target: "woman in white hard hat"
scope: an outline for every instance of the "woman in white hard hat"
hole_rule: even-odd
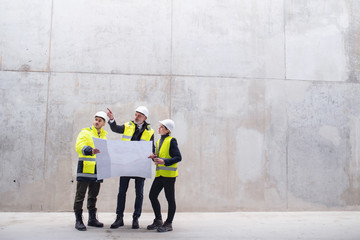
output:
[[[175,127],[174,122],[170,119],[166,119],[160,122],[160,125],[158,130],[161,137],[157,142],[156,147],[156,154],[152,154],[149,158],[152,158],[157,167],[156,168],[156,174],[150,190],[149,196],[155,216],[155,218],[152,224],[147,226],[148,231],[156,229],[159,232],[173,231],[172,222],[176,211],[175,192],[175,185],[176,177],[178,176],[177,163],[181,161],[182,157],[178,147],[176,139],[170,136],[171,131],[173,131]],[[168,213],[166,221],[163,224],[160,204],[158,200],[158,196],[164,187],[165,194],[168,204]]]

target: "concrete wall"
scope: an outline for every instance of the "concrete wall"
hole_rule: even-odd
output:
[[[0,120],[3,129],[0,135],[0,211],[71,211],[75,192],[77,155],[74,149],[75,139],[81,129],[91,125],[95,111],[112,108],[118,123],[133,119],[134,109],[139,105],[147,105],[151,113],[148,120],[156,130],[159,120],[170,117],[175,120],[177,128],[175,132],[183,157],[176,185],[178,211],[297,210],[360,210],[360,59],[360,2],[356,0],[275,0],[271,1],[255,0],[68,0],[0,0]],[[99,211],[115,211],[118,179],[112,178],[103,183],[98,202]],[[134,194],[134,182],[130,183],[126,211],[132,212]],[[152,211],[147,196],[152,180],[148,179],[145,186],[144,211]],[[121,135],[115,134],[106,126],[110,139],[120,139]]]

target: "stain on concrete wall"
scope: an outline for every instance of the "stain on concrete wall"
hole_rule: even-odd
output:
[[[312,202],[324,205],[328,207],[347,206],[341,196],[350,186],[350,178],[349,163],[352,161],[351,146],[357,146],[350,143],[351,124],[352,118],[358,118],[359,104],[358,93],[359,89],[357,85],[341,85],[334,87],[333,84],[313,84],[304,97],[303,101],[292,104],[289,114],[289,183],[289,190],[291,194],[309,202]]]

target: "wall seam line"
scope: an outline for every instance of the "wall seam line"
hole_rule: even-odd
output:
[[[171,13],[170,38],[170,79],[169,88],[170,86],[169,93],[169,117],[171,120],[172,116],[172,88],[173,72],[172,67],[173,69],[173,0],[171,0]]]
[[[54,1],[52,0],[51,3],[51,14],[50,27],[49,46],[49,52],[47,70],[48,70],[47,89],[46,109],[45,123],[45,127],[44,146],[44,167],[43,174],[44,180],[46,176],[45,175],[48,164],[47,159],[47,150],[48,132],[48,125],[49,107],[50,87],[51,73],[50,69],[51,53],[52,30],[53,20],[53,7]]]
[[[289,162],[288,151],[289,131],[289,121],[288,110],[288,106],[286,103],[286,120],[287,124],[286,137],[286,209],[289,210]],[[287,14],[286,7],[286,1],[284,0],[283,3],[283,17],[284,17],[283,21],[284,27],[283,25],[284,35],[284,79],[286,82],[287,78],[287,50],[286,27],[286,12]]]

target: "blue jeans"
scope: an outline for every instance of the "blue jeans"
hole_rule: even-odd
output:
[[[141,214],[142,210],[143,198],[143,190],[145,178],[137,177],[120,177],[119,184],[119,189],[117,201],[117,205],[116,214],[121,216],[122,218],[124,212],[126,200],[126,194],[128,187],[130,179],[135,179],[135,190],[136,196],[135,200],[133,217],[135,217],[139,218]]]

